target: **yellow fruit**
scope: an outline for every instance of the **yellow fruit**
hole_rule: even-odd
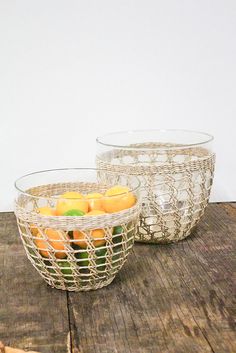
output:
[[[102,203],[104,211],[108,213],[118,212],[122,210],[127,209],[131,207],[136,203],[136,199],[135,197],[128,187],[120,186],[118,185],[111,188],[106,191],[105,196],[102,200]]]
[[[101,210],[93,210],[84,215],[87,216],[94,216],[99,215],[107,213]]]
[[[95,247],[101,246],[105,244],[105,240],[104,237],[105,233],[104,229],[95,229],[91,231],[91,236],[97,240],[94,240],[94,242],[93,242]],[[105,214],[105,212],[100,210],[94,210],[87,213],[86,216],[94,216],[98,215]],[[97,237],[99,239],[96,239]]]
[[[105,244],[105,242],[106,242],[104,238],[105,232],[103,229],[95,229],[90,232],[90,236],[96,240],[92,240],[95,247],[101,246]],[[74,241],[74,243],[82,248],[86,248],[88,244],[84,233],[78,230],[73,232],[73,238],[77,241]]]
[[[76,231],[73,231],[73,237],[75,241],[73,243],[81,247],[82,248],[86,248],[87,246],[87,242],[85,236],[86,235],[82,232],[78,230],[74,230]]]
[[[46,216],[55,216],[56,214],[55,210],[47,206],[43,207],[37,209],[37,213],[39,213]]]
[[[91,236],[95,239],[97,239],[93,241],[94,246],[97,247],[101,246],[105,244],[106,240],[104,239],[105,233],[104,229],[95,229],[91,231]]]
[[[56,208],[56,213],[58,216],[62,215],[68,211],[74,209],[82,211],[86,213],[88,212],[88,201],[84,198],[82,194],[75,192],[67,192],[60,196],[60,197],[57,203]]]
[[[102,204],[102,200],[101,200],[103,196],[101,193],[91,193],[89,194],[88,194],[84,197],[88,200],[89,210],[89,211],[98,210],[103,210]]]
[[[95,238],[99,238],[98,239],[92,241],[95,247],[104,245],[105,243],[105,239],[101,239],[104,238],[105,232],[103,229],[93,229],[95,230],[91,230],[90,233],[91,237]],[[86,238],[84,233],[78,230],[77,230],[73,232],[73,238],[78,241],[74,241],[74,243],[82,248],[86,248],[88,244],[87,243]],[[94,210],[89,212],[84,216],[94,216],[98,215],[105,214],[105,212],[101,210]]]
[[[83,198],[83,195],[77,192],[72,191],[68,191],[70,192],[67,192],[61,195],[62,198],[77,199]]]
[[[30,227],[31,234],[35,237],[38,235],[38,228],[33,224],[31,224]]]
[[[55,256],[58,258],[62,258],[66,257],[66,248],[65,243],[66,245],[68,236],[62,231],[56,230],[49,228],[48,228],[43,231],[48,239],[47,241],[43,239],[42,234],[38,233],[37,237],[34,241],[40,252],[43,256],[48,257],[51,250],[51,249],[48,244],[48,243],[58,252],[55,252]]]
[[[48,238],[49,240],[50,245],[56,250],[59,250],[59,252],[56,252],[55,255],[58,258],[62,258],[66,257],[66,248],[65,244],[67,243],[66,239],[68,239],[68,237],[66,233],[62,231],[56,230],[49,228],[47,228],[44,232]]]
[[[34,242],[36,246],[40,252],[42,256],[47,257],[47,258],[50,257],[48,250],[47,252],[48,248],[48,245],[46,241],[42,239],[39,233],[37,235],[37,239],[34,239]]]
[[[37,208],[37,213],[47,216],[54,216],[56,215],[56,211],[53,209],[47,206],[43,207]],[[37,227],[33,224],[31,224],[30,227],[31,234],[34,236],[37,236],[38,232],[39,232]]]

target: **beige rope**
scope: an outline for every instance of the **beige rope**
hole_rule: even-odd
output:
[[[111,283],[117,273],[124,264],[133,245],[138,223],[141,207],[138,193],[134,191],[137,201],[133,207],[115,213],[89,217],[85,216],[78,217],[62,216],[45,216],[37,213],[37,208],[45,206],[55,207],[57,201],[59,196],[66,191],[77,190],[83,193],[87,193],[97,190],[106,190],[104,184],[84,183],[63,183],[43,185],[29,189],[24,194],[20,194],[15,203],[15,213],[20,234],[27,256],[32,264],[49,285],[61,289],[65,289],[71,291],[84,291],[101,288]],[[95,229],[101,229],[103,233],[102,239],[103,245],[99,247],[94,243],[102,238],[94,238],[91,232]],[[45,248],[41,248],[37,245],[38,235],[33,234],[32,229],[32,225],[37,231],[46,247],[47,257],[43,257]],[[56,230],[59,238],[51,242],[47,232],[48,229]],[[83,240],[74,240],[71,236],[71,232],[75,230],[83,233]],[[60,259],[59,256],[65,252],[66,258]],[[118,234],[113,234],[116,226],[119,230]],[[63,250],[57,249],[56,244],[60,244]],[[86,243],[87,247],[78,246],[78,244]],[[66,269],[62,266],[65,262],[68,264]]]
[[[180,240],[188,236],[203,214],[208,202],[213,179],[215,160],[215,155],[210,151],[202,147],[196,147],[180,148],[182,145],[151,143],[129,145],[136,149],[115,149],[99,154],[96,159],[97,167],[105,170],[101,176],[101,181],[106,182],[109,178],[109,172],[126,173],[130,175],[134,175],[139,176],[141,183],[141,194],[143,198],[143,206],[138,231],[135,238],[136,241],[155,243],[166,243]]]

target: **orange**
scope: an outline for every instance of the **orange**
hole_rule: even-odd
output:
[[[37,213],[47,216],[54,216],[56,215],[56,211],[53,209],[47,206],[45,206],[43,207],[37,208]],[[31,224],[30,227],[31,234],[34,236],[37,236],[38,232],[38,228],[33,224]]]
[[[105,244],[105,241],[104,237],[105,233],[104,229],[95,229],[91,231],[91,236],[97,240],[94,240],[94,246],[96,247],[101,246]],[[101,210],[94,210],[87,213],[86,216],[94,216],[98,215],[105,214],[105,212]],[[95,238],[99,238],[98,240]]]
[[[36,209],[37,213],[47,216],[55,216],[56,214],[55,210],[47,206],[42,207]],[[34,236],[37,236],[38,232],[38,228],[33,224],[31,224],[30,227],[31,234]]]
[[[31,224],[30,227],[31,234],[35,237],[38,235],[38,228],[33,224]]]
[[[102,210],[93,210],[89,212],[84,216],[94,216],[103,214],[107,213]]]
[[[34,242],[40,252],[42,256],[47,257],[47,258],[50,257],[48,250],[47,252],[48,248],[48,245],[46,241],[42,239],[39,233],[37,235],[37,239],[34,239]]]
[[[48,243],[56,250],[55,255],[58,258],[62,258],[66,257],[66,248],[65,244],[67,241],[65,239],[69,237],[62,231],[56,230],[49,228],[48,228],[43,231],[48,239]],[[38,247],[41,254],[46,257],[49,257],[50,250],[51,250],[49,246],[48,245],[46,240],[42,239],[42,236],[39,232],[35,241],[36,246]]]
[[[135,197],[128,187],[118,185],[111,188],[106,191],[105,196],[102,200],[102,203],[104,211],[108,213],[118,212],[122,210],[127,209],[131,207],[136,203],[136,199]]]
[[[47,206],[43,207],[41,207],[37,209],[37,213],[39,213],[46,216],[54,216],[56,215],[56,211],[53,209]]]
[[[73,243],[81,247],[82,248],[86,248],[87,246],[87,242],[85,236],[86,235],[82,232],[78,230],[74,230],[76,231],[73,231],[73,237],[75,241]]]
[[[95,229],[91,231],[91,236],[95,239],[97,239],[93,241],[94,246],[97,247],[104,245],[106,242],[105,238],[104,240],[105,233],[104,229]]]
[[[94,246],[96,247],[104,245],[106,241],[105,240],[104,238],[105,232],[103,229],[95,229],[90,231],[90,235],[92,238],[96,238],[93,241]],[[73,232],[73,238],[77,241],[74,241],[74,243],[82,248],[86,248],[88,244],[84,233],[78,230],[74,231]]]
[[[48,238],[49,240],[50,245],[56,250],[60,251],[58,252],[56,252],[55,255],[58,258],[62,258],[66,257],[66,245],[65,247],[66,239],[68,237],[65,232],[57,230],[51,229],[52,228],[47,228],[44,232]]]
[[[104,229],[95,229],[90,231],[90,235],[91,237],[97,239],[92,241],[95,247],[104,245],[105,244],[105,240],[104,237],[105,233]],[[74,241],[74,245],[75,244],[83,248],[86,248],[87,246],[87,241],[85,235],[82,231],[77,230],[73,232],[73,238],[79,241]],[[84,216],[94,216],[98,215],[105,214],[105,212],[100,210],[94,210],[89,212]]]
[[[89,211],[98,210],[103,210],[102,204],[102,200],[101,200],[103,196],[101,193],[89,193],[91,194],[87,194],[85,197],[88,201],[89,207]]]
[[[77,192],[67,192],[60,196],[60,197],[57,203],[56,208],[56,214],[60,216],[61,215],[72,209],[76,209],[82,211],[86,213],[88,212],[88,202],[83,196],[83,195]]]

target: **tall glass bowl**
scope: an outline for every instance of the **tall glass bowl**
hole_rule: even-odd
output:
[[[97,167],[104,170],[104,179],[111,171],[139,176],[141,181],[142,209],[136,241],[152,243],[166,243],[178,241],[188,236],[203,214],[209,199],[214,173],[215,155],[212,149],[213,137],[206,133],[183,130],[145,130],[141,131],[128,131],[112,133],[97,138],[97,154],[96,161]]]

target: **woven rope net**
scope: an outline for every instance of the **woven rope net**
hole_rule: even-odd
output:
[[[150,143],[130,145],[136,149],[115,149],[101,153],[96,157],[97,167],[105,170],[102,177],[103,182],[109,181],[109,172],[127,173],[131,175],[139,176],[141,183],[142,209],[138,230],[135,239],[137,241],[151,243],[164,243],[175,242],[188,236],[203,214],[208,202],[214,174],[215,156],[212,152],[202,147],[182,148],[181,145]]]
[[[15,203],[15,212],[21,238],[28,258],[34,267],[50,286],[60,289],[72,291],[86,291],[101,288],[111,283],[118,271],[122,268],[133,245],[141,207],[137,196],[137,203],[132,207],[116,213],[89,217],[83,216],[79,217],[67,216],[45,216],[37,213],[37,208],[46,206],[55,207],[56,197],[68,191],[78,191],[82,193],[87,193],[96,191],[104,192],[110,184],[78,183],[55,183],[32,188],[27,190],[27,194],[20,194]],[[75,240],[72,235],[75,230],[81,236]]]

